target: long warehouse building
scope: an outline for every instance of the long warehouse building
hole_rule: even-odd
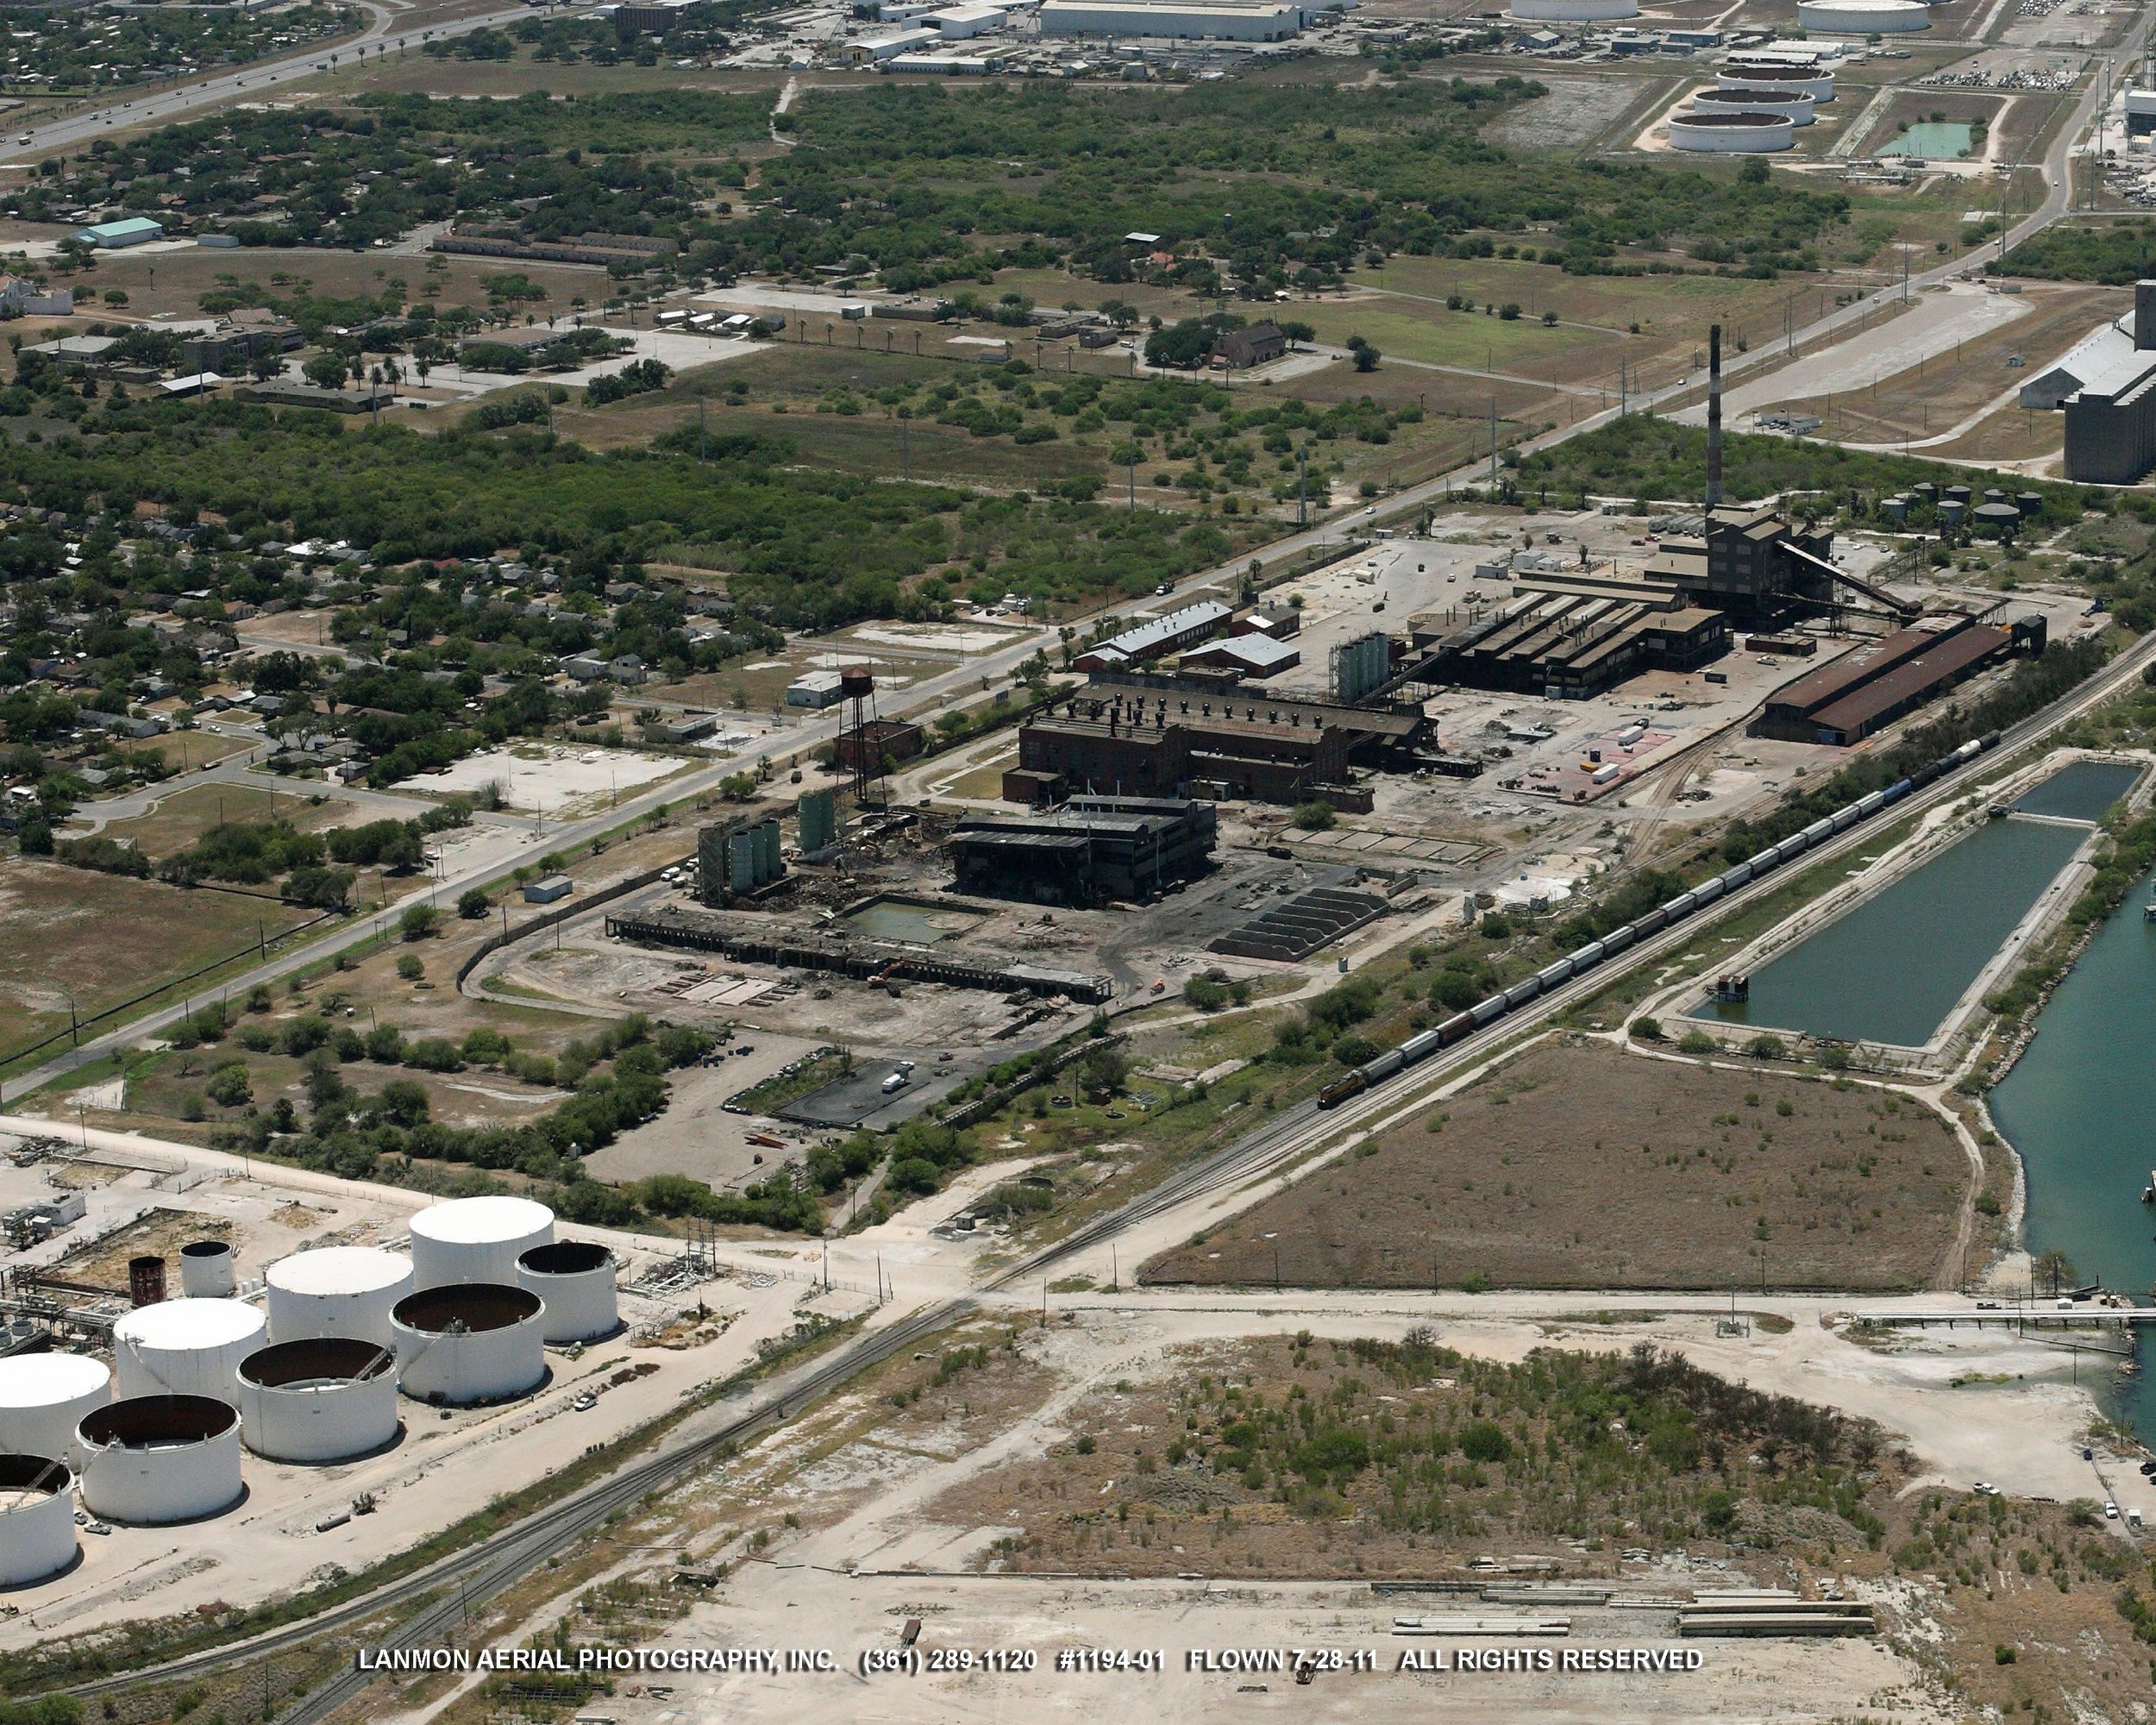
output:
[[[1272,42],[1289,40],[1300,33],[1303,20],[1302,7],[1265,0],[1240,4],[1229,0],[1203,0],[1203,3],[1154,4],[1143,0],[1044,0],[1038,16],[1043,34],[1112,37],[1217,40]]]
[[[2016,625],[2012,634],[1964,617],[1934,617],[1882,638],[1798,679],[1767,701],[1756,729],[1759,734],[1796,741],[1844,746],[1859,742],[2019,646],[2041,652],[2043,630],[2028,621]]]

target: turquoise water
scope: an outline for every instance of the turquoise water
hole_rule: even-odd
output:
[[[933,944],[978,923],[981,919],[962,912],[896,900],[884,900],[863,907],[843,919],[851,932],[869,938],[913,944]]]
[[[1971,125],[1958,122],[1923,122],[1909,126],[1890,143],[1879,149],[1880,156],[1900,155],[1927,160],[1952,160],[1971,150],[1973,135]]]
[[[1848,1039],[1919,1046],[1929,1040],[1954,1004],[2087,836],[2083,829],[2042,822],[2008,819],[1991,822],[1752,974],[1748,1005],[1717,1005],[1713,1010],[1722,1019]]]
[[[2021,797],[2012,806],[2021,812],[2091,821],[2098,820],[2131,787],[2141,770],[2131,764],[2094,762],[2078,762],[2065,767]]]
[[[2126,1294],[2145,1297],[2156,1276],[2156,1215],[2138,1201],[2156,1163],[2156,926],[2142,915],[2156,886],[2153,875],[2100,931],[2039,1016],[2037,1037],[1989,1100],[1992,1118],[2022,1157],[2028,1188],[2027,1238],[2032,1252],[2065,1251],[2082,1283],[2097,1280]],[[2156,1436],[2156,1409],[2143,1406],[2138,1380],[2121,1380],[2109,1392],[2116,1412],[2132,1421],[2146,1441]]]

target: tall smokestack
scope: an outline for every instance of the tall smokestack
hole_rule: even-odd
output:
[[[1710,327],[1708,394],[1708,400],[1705,507],[1710,511],[1720,505],[1722,499],[1721,388],[1721,327],[1717,323]]]

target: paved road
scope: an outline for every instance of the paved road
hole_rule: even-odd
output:
[[[260,60],[213,78],[119,100],[53,120],[29,130],[26,141],[10,146],[9,154],[37,156],[131,128],[176,122],[229,102],[254,97],[307,78],[334,53],[341,63],[360,56],[362,48],[382,52],[417,44],[424,35],[441,41],[532,16],[530,7],[519,6],[437,22],[412,6],[380,3],[380,0],[354,0],[370,18],[367,28],[358,36],[298,51],[281,58]]]

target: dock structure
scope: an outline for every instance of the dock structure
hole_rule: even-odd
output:
[[[1858,1312],[1852,1320],[1859,1328],[1943,1327],[2027,1330],[2112,1329],[2128,1332],[2156,1324],[2156,1308],[2078,1306],[2065,1310],[2022,1305],[1990,1309],[1892,1312]]]

